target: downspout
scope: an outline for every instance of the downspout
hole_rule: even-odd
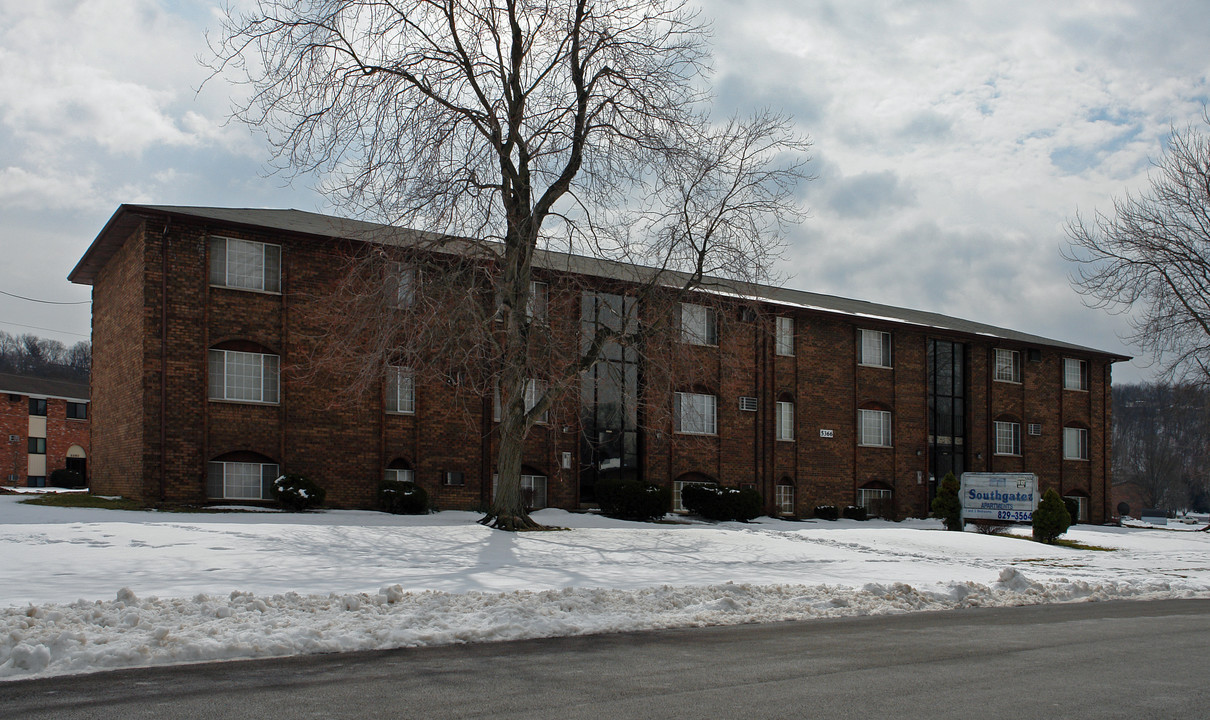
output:
[[[161,237],[161,299],[162,305],[161,314],[160,343],[161,365],[160,394],[160,426],[159,430],[160,440],[159,497],[161,502],[166,501],[167,477],[167,405],[168,343],[167,339],[168,325],[167,277],[168,271],[168,234],[170,219],[166,218]]]

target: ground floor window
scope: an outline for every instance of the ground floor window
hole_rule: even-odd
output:
[[[414,482],[414,473],[412,469],[392,468],[385,469],[385,480],[389,482],[395,481],[400,482]]]
[[[1072,518],[1072,523],[1081,522],[1088,522],[1088,498],[1083,496],[1074,495],[1068,495],[1063,499],[1078,503],[1078,509],[1077,516]]]
[[[279,475],[279,466],[273,463],[212,461],[208,463],[207,496],[214,499],[228,499],[251,500],[269,499],[272,497],[270,489],[273,482]]]
[[[860,488],[858,490],[857,505],[866,509],[868,515],[872,517],[888,517],[891,513],[892,490],[883,488]]]
[[[529,474],[521,474],[521,492],[524,505],[530,510],[538,510],[548,507],[547,500],[547,477],[543,475]],[[494,499],[498,483],[498,474],[493,475],[492,494]]]
[[[694,485],[711,485],[716,483],[702,481],[682,480],[675,480],[673,483],[673,511],[680,513],[688,512],[688,509],[684,506],[682,498],[682,491],[684,487]]]
[[[795,489],[793,485],[786,483],[776,485],[775,494],[776,505],[778,513],[785,515],[794,514],[795,510]]]

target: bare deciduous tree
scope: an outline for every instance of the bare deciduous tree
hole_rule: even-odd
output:
[[[1158,161],[1147,192],[1114,200],[1113,214],[1097,213],[1090,221],[1078,216],[1067,224],[1069,243],[1064,256],[1080,265],[1073,280],[1076,287],[1095,306],[1131,313],[1133,333],[1130,339],[1161,362],[1164,375],[1168,380],[1210,382],[1210,136],[1192,126],[1171,132],[1167,153]]]
[[[249,15],[229,15],[215,49],[215,73],[240,68],[251,92],[234,116],[266,132],[281,171],[323,176],[323,191],[346,213],[389,225],[420,228],[425,232],[385,234],[353,255],[329,325],[342,339],[325,345],[333,367],[360,367],[355,381],[368,388],[390,365],[407,366],[417,379],[445,378],[477,398],[500,392],[498,487],[484,523],[503,529],[537,528],[524,509],[520,478],[524,439],[605,353],[620,348],[648,351],[677,326],[668,313],[655,309],[721,281],[768,281],[770,262],[781,253],[783,226],[801,218],[792,192],[804,175],[806,140],[793,135],[787,119],[768,113],[715,125],[704,112],[705,30],[682,0],[403,0],[260,0]],[[547,297],[534,282],[556,272],[567,282],[605,274],[633,301],[604,302],[614,320],[580,328],[580,296],[566,288]],[[575,305],[572,324],[544,321],[545,303]],[[585,256],[602,263],[588,271]]]

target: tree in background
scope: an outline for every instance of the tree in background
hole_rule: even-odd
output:
[[[1037,509],[1033,512],[1032,531],[1033,538],[1038,541],[1051,544],[1070,527],[1072,520],[1065,505],[1063,500],[1052,487],[1045,491]]]
[[[931,507],[933,516],[943,520],[946,529],[952,531],[964,531],[964,523],[961,516],[960,483],[953,473],[949,472],[943,478],[939,485]]]
[[[1165,378],[1179,382],[1210,383],[1210,136],[1192,126],[1182,130],[1172,129],[1166,154],[1157,162],[1148,191],[1115,199],[1113,213],[1096,213],[1090,220],[1077,215],[1067,226],[1069,244],[1063,255],[1079,265],[1072,283],[1095,306],[1131,313],[1132,341],[1161,362]]]
[[[82,381],[88,381],[90,370],[91,344],[85,340],[68,347],[59,341],[42,338],[28,333],[16,337],[0,330],[0,372]]]
[[[1113,389],[1113,475],[1115,484],[1128,484],[1136,486],[1145,507],[1174,511],[1186,509],[1210,512],[1210,406],[1210,391],[1199,385],[1144,384],[1140,385],[1116,385]]]
[[[708,302],[702,291],[742,292],[745,282],[770,280],[770,266],[783,250],[783,225],[801,218],[793,190],[804,177],[806,141],[793,135],[787,119],[768,113],[716,123],[705,112],[706,31],[683,0],[427,0],[258,0],[246,15],[229,14],[215,47],[215,74],[240,70],[251,91],[234,116],[267,133],[278,168],[291,175],[320,174],[327,197],[347,214],[386,224],[422,228],[391,248],[383,244],[350,256],[320,366],[357,370],[349,381],[355,390],[376,387],[388,366],[406,367],[418,384],[444,382],[477,396],[499,396],[498,484],[484,523],[510,530],[538,528],[525,511],[520,481],[523,441],[563,397],[578,394],[583,377],[609,355],[646,354],[681,331],[680,299]],[[611,296],[564,290],[562,298],[545,295],[543,270],[562,270],[558,277],[572,282],[584,268],[577,256],[595,258],[619,284]],[[567,328],[546,320],[548,304],[581,316],[580,296],[595,320]]]

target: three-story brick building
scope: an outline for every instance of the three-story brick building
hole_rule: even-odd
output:
[[[536,505],[575,508],[591,504],[597,479],[627,473],[676,490],[688,481],[756,486],[771,513],[808,515],[814,506],[858,504],[889,516],[925,515],[935,481],[948,471],[1027,471],[1081,503],[1082,520],[1098,522],[1109,516],[1110,373],[1120,355],[941,315],[774,287],[754,287],[732,313],[726,302],[680,306],[680,353],[696,361],[696,376],[676,379],[666,392],[638,392],[643,362],[620,350],[609,373],[589,376],[570,410],[536,429],[527,442],[524,484]],[[121,205],[68,277],[93,286],[92,479],[93,491],[172,503],[261,499],[267,481],[280,472],[303,473],[326,487],[330,506],[370,506],[382,477],[410,479],[423,485],[442,509],[482,507],[492,491],[495,422],[491,397],[467,399],[446,385],[419,383],[403,369],[389,369],[375,392],[333,403],[337,388],[290,372],[313,348],[316,327],[304,304],[335,287],[343,253],[360,243],[407,244],[411,231],[297,211]],[[553,322],[579,329],[601,321],[602,310],[629,302],[608,262],[585,260],[539,268]],[[590,291],[595,276],[611,280],[610,291]],[[637,408],[617,408],[615,397],[639,398]],[[742,361],[710,362],[718,354]]]

